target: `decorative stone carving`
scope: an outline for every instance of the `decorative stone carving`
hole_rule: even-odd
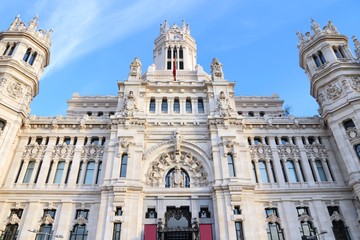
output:
[[[340,96],[342,92],[342,90],[338,83],[330,83],[326,90],[327,99],[328,98],[334,100],[335,100],[340,97]]]
[[[184,186],[184,177],[181,172],[181,168],[178,166],[176,166],[174,170],[170,179],[171,183],[171,187],[178,188],[183,188]]]
[[[308,158],[328,158],[325,146],[321,144],[315,143],[312,144],[304,145],[305,149],[306,149],[306,153]]]
[[[331,32],[332,33],[338,35],[339,33],[337,29],[333,24],[331,20],[329,20],[328,23],[327,28],[328,26],[328,28]]]
[[[45,225],[52,224],[54,223],[54,219],[52,218],[50,214],[45,214],[41,219],[39,222],[42,224],[47,224]]]
[[[350,78],[350,82],[349,80],[351,86],[355,91],[360,92],[360,78],[358,77],[354,77]]]
[[[7,89],[9,96],[16,99],[16,98],[20,98],[22,94],[22,87],[20,83],[16,82],[10,82],[7,87]]]
[[[355,209],[356,207],[357,217],[357,221],[360,222],[360,202],[358,198],[357,197],[354,201]]]
[[[93,144],[89,145],[83,146],[83,148],[81,152],[81,159],[90,159],[97,160],[95,159],[101,160],[103,156],[104,152],[104,146],[94,145],[96,144]]]
[[[55,145],[51,155],[52,159],[70,159],[74,156],[75,150],[75,146],[73,145],[67,145],[66,143],[62,143],[64,144]]]
[[[314,34],[320,33],[322,31],[320,25],[313,19],[311,19],[311,24],[312,22],[311,29],[312,30]]]
[[[346,131],[347,134],[350,140],[354,140],[354,139],[358,138],[358,133],[356,128],[352,127],[353,128],[348,128]]]
[[[271,147],[260,143],[257,145],[252,146],[254,145],[249,146],[250,148],[250,155],[252,159],[266,159],[270,158],[271,159],[273,158],[272,153]]]
[[[85,225],[89,222],[88,221],[83,215],[81,215],[76,219],[74,220],[74,224],[77,224],[81,226]]]
[[[158,187],[164,178],[166,168],[167,169],[171,169],[172,166],[177,167],[175,166],[180,166],[185,170],[186,170],[189,175],[191,183],[191,186],[199,187],[208,185],[207,174],[201,162],[195,157],[190,153],[189,153],[183,151],[179,154],[175,154],[175,152],[169,153],[163,153],[160,158],[150,163],[150,166],[146,175],[146,184],[154,187]]]
[[[129,76],[136,77],[138,79],[142,78],[141,77],[141,73],[142,71],[141,69],[142,65],[139,59],[138,58],[134,58],[133,62],[130,65],[130,71]]]
[[[217,110],[222,117],[230,116],[233,109],[231,107],[230,103],[228,99],[223,91],[221,91],[219,96],[217,100]]]
[[[285,144],[287,145],[281,145],[277,146],[277,148],[279,153],[279,157],[282,159],[287,159],[291,158],[292,159],[296,158],[300,158],[300,151],[297,145],[289,144]]]
[[[305,212],[303,212],[298,218],[299,221],[302,222],[312,222],[313,220],[314,219]]]
[[[17,215],[18,214],[13,213],[7,220],[7,222],[6,220],[7,224],[13,224],[11,225],[15,224],[19,224],[21,220]]]
[[[179,154],[180,152],[180,148],[182,139],[182,135],[181,137],[179,130],[176,130],[174,133],[173,139],[174,143],[175,154]]]
[[[336,222],[341,221],[345,220],[343,218],[338,211],[334,211],[332,215],[330,216],[330,220],[333,221],[338,221]]]
[[[22,158],[25,160],[35,159],[36,160],[40,160],[44,157],[45,153],[46,145],[39,145],[39,144],[35,142],[36,143],[32,144],[26,146],[24,151],[22,155]]]
[[[355,49],[355,53],[358,60],[360,59],[360,43],[356,37],[357,36],[352,36],[352,39],[354,43]]]
[[[266,218],[266,222],[274,224],[275,223],[281,224],[280,218],[274,213],[272,213]]]
[[[138,111],[138,109],[137,105],[136,100],[132,91],[130,91],[127,97],[126,99],[125,97],[124,106],[122,112],[123,112],[123,116],[130,117],[132,117],[133,116],[135,111]]]
[[[222,64],[219,62],[217,58],[214,58],[211,64],[211,68],[212,80],[215,80],[217,78],[223,78]]]

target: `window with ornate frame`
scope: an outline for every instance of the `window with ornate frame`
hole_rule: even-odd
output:
[[[340,213],[340,208],[337,206],[328,206],[328,210],[332,224],[332,228],[335,239],[347,240],[351,240],[351,239],[348,228],[345,224],[343,216]]]
[[[311,216],[310,215],[308,207],[297,207],[298,219],[300,222],[300,231],[301,235],[306,237],[311,236],[315,236],[316,234],[316,229],[313,225],[312,220],[313,220]]]
[[[34,170],[35,164],[36,163],[35,160],[30,160],[32,161],[29,161],[25,174],[23,179],[23,183],[30,183],[31,177]]]
[[[85,170],[85,175],[84,179],[83,184],[91,184],[93,183],[95,167],[95,161],[89,161],[88,163],[87,161],[86,172]]]
[[[280,225],[280,220],[278,216],[277,209],[275,208],[266,208],[265,211],[268,224],[267,232],[268,238],[268,240],[284,240],[284,237],[283,230]]]

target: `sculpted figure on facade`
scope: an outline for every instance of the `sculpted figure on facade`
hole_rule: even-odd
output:
[[[139,79],[141,78],[141,76],[142,68],[141,70],[142,65],[139,59],[138,58],[134,58],[133,62],[130,65],[130,71],[129,76],[135,77]]]
[[[302,33],[298,32],[296,32],[296,34],[298,38],[299,41],[298,46],[300,46],[304,41],[304,35]]]
[[[311,24],[312,22],[311,29],[314,33],[316,36],[316,34],[321,32],[321,28],[319,24],[313,19],[311,19]]]
[[[352,36],[352,39],[354,43],[355,48],[354,51],[358,60],[360,59],[360,43],[356,36]]]
[[[217,78],[223,78],[223,74],[222,65],[218,60],[217,58],[214,58],[211,64],[211,68],[212,80],[215,80]]]
[[[21,220],[17,215],[16,213],[13,213],[7,220],[6,222],[9,224],[19,224]]]
[[[7,90],[10,97],[17,98],[21,97],[22,93],[22,88],[20,83],[16,82],[10,82],[8,85]]]
[[[340,96],[342,92],[342,90],[338,83],[330,83],[326,90],[326,94],[328,98],[334,100],[340,97]]]
[[[223,91],[221,91],[217,101],[217,109],[219,112],[220,116],[224,117],[229,116],[231,115],[231,111],[233,110],[230,105],[230,103],[228,99]]]
[[[179,154],[180,153],[180,149],[182,138],[180,134],[179,130],[176,130],[173,137],[175,150],[175,154]]]
[[[179,166],[176,166],[172,174],[171,179],[171,187],[179,188],[183,188],[184,186],[184,177],[181,172],[181,170]]]
[[[352,77],[350,80],[350,84],[353,89],[358,92],[360,92],[360,78],[358,77]]]
[[[328,24],[327,26],[329,30],[333,33],[338,35],[339,33],[337,29],[333,24],[331,20],[330,21],[329,19]]]
[[[130,91],[127,97],[124,102],[123,113],[123,115],[127,117],[131,117],[133,116],[135,111],[138,111],[138,109],[135,97],[134,96],[133,91]]]
[[[50,225],[48,224],[52,224],[54,223],[54,219],[52,218],[50,214],[45,214],[45,216],[43,216],[39,222],[43,224]]]

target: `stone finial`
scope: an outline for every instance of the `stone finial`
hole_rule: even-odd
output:
[[[169,30],[169,25],[167,20],[165,20],[164,29],[165,31]]]
[[[327,28],[328,26],[328,28],[333,34],[337,34],[338,36],[339,33],[337,29],[333,24],[331,20],[329,20],[328,23]]]
[[[141,75],[142,69],[141,70],[142,65],[139,59],[136,57],[130,65],[130,69],[129,76],[135,77],[139,79],[140,77],[141,79]]]
[[[354,52],[355,51],[356,56],[359,61],[360,59],[360,43],[356,36],[352,36],[352,39],[354,43],[355,48]]]
[[[303,43],[304,39],[304,35],[302,33],[298,32],[296,32],[296,34],[298,38],[299,41],[298,46],[299,46]]]
[[[185,31],[186,29],[186,25],[184,20],[182,20],[182,30]]]
[[[320,33],[322,31],[320,25],[313,19],[311,19],[311,24],[312,22],[311,29],[315,35],[318,33]]]
[[[17,27],[21,20],[20,17],[20,15],[19,15],[17,16],[16,16],[14,20],[10,26],[8,30],[10,31],[15,29]]]
[[[36,31],[36,29],[38,25],[38,16],[36,16],[31,20],[29,22],[28,27],[27,29],[29,30]]]

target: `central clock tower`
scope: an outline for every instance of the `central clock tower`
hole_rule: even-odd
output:
[[[166,20],[165,23],[160,25],[160,34],[155,40],[153,56],[154,56],[154,62],[157,70],[173,70],[174,66],[179,70],[195,71],[196,63],[196,57],[197,53],[196,44],[195,40],[191,37],[189,25],[182,21],[181,26],[174,24],[170,27]],[[176,61],[176,64],[173,62]]]

